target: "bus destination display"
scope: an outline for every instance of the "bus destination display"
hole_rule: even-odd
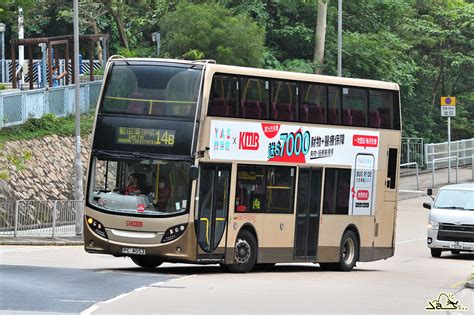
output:
[[[175,130],[167,129],[152,129],[138,128],[122,127],[118,127],[116,131],[116,144],[141,145],[151,145],[158,146],[173,147],[175,142]]]

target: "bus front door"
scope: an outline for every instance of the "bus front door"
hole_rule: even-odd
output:
[[[198,260],[219,259],[224,258],[225,250],[225,241],[219,246],[223,237],[225,237],[225,228],[227,224],[229,201],[230,179],[231,169],[230,165],[222,164],[201,164],[199,188],[199,203],[196,227],[198,242]]]
[[[297,260],[314,260],[316,257],[316,253],[319,227],[320,207],[321,195],[322,169],[318,169],[300,168],[299,173],[296,215],[295,232],[294,259]]]

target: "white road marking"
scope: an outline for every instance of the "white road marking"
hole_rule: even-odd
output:
[[[418,242],[416,241],[426,240],[426,237],[423,238],[415,239],[403,241],[396,242],[395,244],[400,244],[412,242]]]
[[[99,302],[86,309],[79,314],[82,315],[89,315],[100,307],[100,304],[106,304],[114,302],[127,296],[130,295],[135,292],[138,292],[145,289],[149,287],[156,287],[162,285],[162,284],[180,280],[195,276],[196,275],[189,275],[181,277],[165,280],[148,285],[137,288],[130,292],[121,294],[108,300]]]

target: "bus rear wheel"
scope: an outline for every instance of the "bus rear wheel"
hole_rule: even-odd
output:
[[[138,266],[144,268],[155,268],[159,266],[163,263],[159,258],[155,257],[146,257],[138,256],[135,256],[131,257],[132,261]]]
[[[229,271],[235,273],[245,273],[251,271],[254,267],[257,261],[257,249],[258,247],[256,239],[252,233],[246,230],[242,230],[239,234],[236,241],[234,249],[234,257],[235,263],[226,266]]]
[[[355,266],[359,256],[359,243],[356,234],[351,230],[347,230],[343,235],[341,240],[340,251],[339,262],[333,265],[334,269],[340,271],[351,271]]]

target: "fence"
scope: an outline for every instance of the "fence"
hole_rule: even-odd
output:
[[[422,167],[424,164],[424,151],[423,138],[407,138],[403,137],[401,141],[401,164],[405,164],[410,163],[410,166],[415,165],[411,163],[416,162],[418,166]]]
[[[30,200],[18,200],[16,201],[0,201],[0,236],[10,236],[14,237],[21,236],[49,236],[53,237],[57,236],[76,235],[76,215],[77,211],[82,205],[82,201],[68,200],[34,201]]]
[[[32,70],[33,74],[33,82],[39,84],[39,71],[42,63],[41,59],[33,59],[33,66]],[[7,73],[6,80],[8,82],[12,82],[13,74],[13,69],[11,60],[5,60],[6,68],[6,75]],[[83,60],[81,64],[80,74],[82,74],[90,72],[90,60]],[[93,66],[96,71],[102,68],[102,61],[98,60],[93,60]],[[68,72],[71,77],[72,75],[72,63],[70,59],[68,65]],[[64,69],[65,60],[60,58],[59,63],[61,70]],[[25,82],[29,82],[29,74],[27,70],[24,74],[24,78]],[[16,68],[17,72],[22,66],[17,60],[16,64]],[[46,80],[48,80],[49,74],[49,69],[47,66],[45,70],[46,72]],[[25,63],[29,63],[29,59],[25,59]]]
[[[12,91],[14,92],[3,91],[0,95],[0,129],[25,123],[30,118],[41,118],[44,114],[51,113],[60,116],[65,116],[74,113],[75,109],[74,104],[75,100],[74,85],[70,85],[47,89],[40,89],[24,91]],[[94,81],[80,84],[81,94],[81,112],[88,112],[96,106],[100,91],[102,81]]]
[[[457,157],[459,166],[468,165],[473,163],[474,149],[474,138],[455,141],[451,141],[451,146],[450,155]],[[437,143],[425,144],[425,164],[429,169],[433,168],[432,164],[434,159],[438,160],[444,158],[448,157],[448,142],[443,142],[441,143]],[[444,168],[448,167],[448,158],[439,162],[435,162],[435,168]],[[453,162],[451,159],[451,166],[454,166]]]

